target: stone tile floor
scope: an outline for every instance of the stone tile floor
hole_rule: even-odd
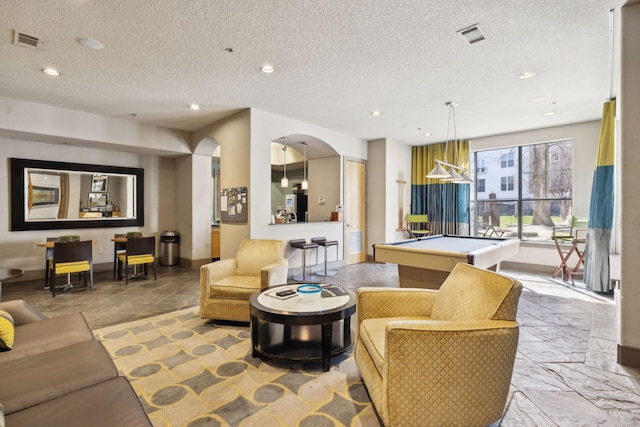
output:
[[[510,271],[502,271],[523,281],[524,289],[519,305],[518,319],[521,325],[520,341],[512,381],[512,391],[505,416],[498,425],[505,426],[640,426],[640,371],[616,364],[616,319],[615,304],[612,295],[592,293],[577,281],[574,287],[544,276]],[[199,305],[199,270],[195,268],[167,267],[159,266],[157,281],[142,278],[130,281],[128,286],[114,278],[111,271],[96,273],[94,291],[79,289],[52,297],[43,287],[43,280],[3,283],[2,300],[23,298],[49,316],[82,311],[93,329]],[[364,263],[341,268],[325,281],[355,288],[362,286],[398,286],[396,265]]]

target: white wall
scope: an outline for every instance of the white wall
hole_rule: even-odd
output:
[[[74,146],[99,147],[106,149],[131,152],[134,148],[141,152],[152,152],[156,154],[164,152],[168,155],[191,154],[189,133],[155,126],[139,124],[133,121],[115,118],[8,98],[0,97],[0,137],[46,142],[62,143],[67,142]]]
[[[408,238],[406,232],[398,229],[406,225],[405,216],[410,213],[411,191],[411,146],[388,139],[380,139],[369,141],[367,185],[367,254],[373,256],[373,244],[398,241]],[[402,223],[400,223],[400,205],[401,201],[403,209]],[[401,185],[396,181],[406,181]],[[402,197],[399,195],[402,190]]]
[[[390,139],[386,139],[386,174],[387,178],[385,182],[387,198],[386,207],[386,230],[385,241],[390,242],[404,239],[408,237],[405,231],[398,231],[399,221],[399,208],[400,192],[402,188],[403,211],[405,216],[410,213],[411,197],[411,146]],[[400,180],[407,181],[401,186],[395,181]],[[405,218],[402,218],[402,224],[405,224]]]
[[[386,216],[387,194],[387,189],[385,183],[388,179],[386,165],[386,139],[376,139],[368,142],[368,153],[367,168],[369,172],[366,177],[367,196],[366,215],[366,221],[367,227],[366,231],[367,241],[366,247],[371,249],[367,249],[367,254],[371,256],[373,251],[371,246],[375,243],[387,242],[387,234],[392,232],[395,226],[387,224]]]
[[[239,187],[247,187],[249,200],[248,207],[248,223],[220,223],[220,250],[221,258],[230,258],[235,256],[241,240],[251,237],[251,225],[254,220],[253,213],[256,208],[253,198],[253,191],[255,191],[251,186],[251,177],[253,173],[251,149],[251,125],[250,110],[245,110],[210,125],[194,133],[194,141],[201,141],[211,139],[220,146],[220,189]],[[206,209],[204,203],[200,207],[210,213],[211,198]],[[265,178],[266,184],[270,186],[270,174]],[[206,239],[210,239],[210,219],[208,219],[209,229]],[[270,211],[270,199],[268,199],[266,210]],[[269,165],[270,171],[270,156],[264,159]],[[208,172],[210,181],[211,167],[209,163]]]
[[[637,368],[640,363],[638,355],[640,351],[640,289],[636,264],[640,256],[640,246],[638,242],[638,227],[640,223],[640,197],[638,197],[638,162],[640,162],[640,94],[640,81],[638,77],[640,70],[640,52],[637,47],[637,41],[640,36],[640,1],[633,4],[627,4],[622,9],[622,54],[620,111],[621,115],[621,156],[622,188],[620,194],[622,202],[621,265],[621,288],[619,294],[618,316],[620,320],[619,341],[621,347],[634,349]]]
[[[108,269],[112,268],[113,252],[113,244],[110,240],[114,233],[121,233],[129,231],[141,231],[145,235],[156,235],[164,229],[173,229],[175,225],[175,215],[173,207],[175,203],[175,169],[173,160],[149,155],[141,155],[105,150],[29,141],[0,138],[2,149],[0,156],[0,176],[5,177],[5,183],[0,194],[0,206],[5,206],[0,211],[0,266],[20,268],[24,270],[26,279],[44,274],[44,249],[37,247],[36,243],[45,241],[47,237],[52,237],[64,234],[79,234],[81,238],[94,240],[94,262],[101,268]],[[11,157],[30,159],[118,166],[144,168],[145,172],[145,225],[141,227],[120,227],[10,232],[10,222],[9,161]]]
[[[185,230],[181,233],[180,250],[181,263],[190,264],[203,264],[211,261],[211,210],[213,194],[213,188],[211,176],[211,157],[207,156],[194,154],[176,159],[176,186],[181,190],[176,193],[176,220],[178,230]]]
[[[341,180],[341,156],[333,156],[313,160],[309,162],[308,179],[309,184],[308,197],[308,205],[309,203],[308,216],[310,222],[319,221],[329,221],[331,217],[331,212],[336,211],[336,205],[342,205],[340,186]],[[325,200],[324,204],[320,204],[320,197]]]
[[[573,200],[574,216],[588,217],[593,173],[595,168],[600,126],[600,120],[582,123],[548,128],[481,138],[475,138],[470,141],[470,150],[475,151],[514,146],[554,141],[568,139],[573,139]]]
[[[588,217],[591,193],[591,187],[596,160],[600,126],[600,120],[588,122],[508,134],[472,139],[470,143],[470,150],[475,151],[569,139],[573,139],[573,211],[575,216]],[[539,265],[553,267],[559,265],[559,259],[554,243],[528,243],[524,242],[521,246],[519,255],[508,260],[510,262]]]
[[[343,157],[366,160],[367,156],[367,146],[366,141],[328,129],[275,114],[251,108],[251,148],[250,152],[251,180],[249,194],[251,202],[249,214],[252,238],[272,238],[286,241],[297,238],[325,237],[329,240],[339,240],[340,259],[343,259],[344,237],[344,227],[342,222],[321,222],[278,225],[270,225],[271,197],[270,193],[271,179],[271,141],[284,135],[299,134],[311,135],[325,142]],[[293,250],[287,247],[285,254],[289,259],[291,269],[301,266],[301,256],[298,250]],[[342,167],[341,165],[340,180],[340,203],[344,206],[343,193]],[[220,158],[224,159],[225,155],[224,147]],[[221,229],[221,239],[225,238]]]

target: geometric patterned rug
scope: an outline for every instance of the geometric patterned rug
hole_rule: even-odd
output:
[[[258,427],[380,427],[379,422],[350,351],[331,357],[331,371],[323,373],[320,362],[284,362],[265,360],[251,357],[250,331],[247,326],[219,326],[198,317],[198,308],[194,307],[154,317],[108,327],[93,331],[111,355],[121,374],[129,379],[154,426],[159,427],[179,426],[198,427],[203,426]]]

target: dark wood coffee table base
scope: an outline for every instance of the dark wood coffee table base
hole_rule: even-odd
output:
[[[355,313],[355,294],[349,290],[349,302],[337,308],[316,312],[284,312],[266,307],[258,302],[257,294],[250,298],[251,316],[252,353],[253,357],[263,356],[277,360],[296,361],[303,361],[322,360],[323,371],[329,371],[331,357],[345,351],[352,345],[350,316]]]

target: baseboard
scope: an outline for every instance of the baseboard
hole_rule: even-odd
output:
[[[557,267],[551,266],[517,262],[504,261],[500,263],[500,270],[508,270],[526,273],[541,274],[547,274],[551,276],[556,268]]]
[[[618,344],[617,349],[617,363],[629,367],[633,368],[640,369],[640,349],[624,346]]]

